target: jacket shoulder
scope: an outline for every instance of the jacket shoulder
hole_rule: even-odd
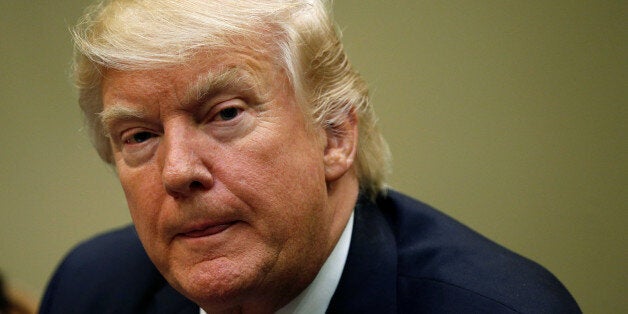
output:
[[[378,199],[378,206],[387,218],[396,237],[398,256],[398,294],[401,308],[419,306],[426,309],[439,309],[438,312],[468,312],[575,313],[580,312],[576,302],[559,280],[542,266],[499,245],[458,222],[452,218],[425,204],[395,191],[390,191],[387,196]]]
[[[128,313],[139,312],[151,302],[154,294],[163,289],[167,285],[146,254],[133,227],[127,226],[94,237],[77,245],[64,259],[58,267],[48,285],[41,306],[40,313],[80,313],[89,312]]]

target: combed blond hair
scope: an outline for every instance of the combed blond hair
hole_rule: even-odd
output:
[[[103,160],[113,165],[112,150],[98,114],[102,110],[101,87],[103,69],[133,70],[152,69],[185,62],[201,49],[232,49],[236,38],[262,39],[274,46],[276,62],[285,70],[298,102],[316,123],[331,131],[353,111],[357,113],[359,124],[358,148],[356,162],[356,171],[362,190],[373,196],[383,190],[385,177],[389,168],[389,150],[376,125],[376,118],[369,100],[367,85],[350,64],[329,14],[324,0],[277,0],[273,1],[247,0],[229,1],[217,0],[105,0],[89,8],[74,29],[75,49],[74,75],[79,92],[79,100],[94,146]]]

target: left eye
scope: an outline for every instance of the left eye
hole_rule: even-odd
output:
[[[231,120],[238,116],[239,112],[240,114],[240,109],[233,107],[229,107],[231,108],[226,108],[219,111],[218,116],[220,119],[221,120],[226,121]]]

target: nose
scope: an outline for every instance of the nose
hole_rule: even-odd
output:
[[[164,135],[163,144],[164,154],[162,165],[162,179],[166,192],[176,198],[182,198],[190,196],[196,193],[210,189],[213,184],[213,178],[211,174],[208,162],[205,157],[208,151],[207,145],[203,145],[203,137],[198,130],[190,129],[184,129],[180,130],[171,130]]]

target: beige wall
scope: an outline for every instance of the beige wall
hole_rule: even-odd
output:
[[[626,231],[628,194],[627,125],[627,5],[621,1],[393,1],[336,0],[335,15],[344,32],[346,46],[354,63],[372,86],[375,105],[395,158],[395,171],[390,185],[432,204],[502,244],[545,265],[563,281],[587,313],[627,313]],[[39,297],[52,270],[66,251],[81,238],[130,221],[115,175],[97,159],[81,129],[81,121],[68,73],[72,47],[67,30],[88,1],[30,1],[0,0],[0,197],[2,201],[0,215],[0,267],[15,286]]]

